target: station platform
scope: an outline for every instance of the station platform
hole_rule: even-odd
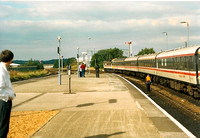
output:
[[[13,102],[13,111],[27,111],[50,110],[59,110],[59,113],[38,130],[31,138],[57,138],[55,137],[64,138],[106,138],[110,137],[117,138],[142,138],[146,137],[161,138],[161,137],[170,138],[174,137],[179,138],[191,137],[186,133],[184,132],[150,101],[134,87],[124,80],[113,74],[103,73],[105,74],[100,74],[100,78],[96,78],[94,74],[86,74],[86,78],[78,78],[76,74],[72,75],[71,81],[72,87],[71,85],[72,94],[69,94],[69,82],[68,75],[62,75],[62,84],[58,85],[58,77],[56,76],[43,79],[30,80],[28,83],[19,82],[12,85],[17,95],[16,99]]]

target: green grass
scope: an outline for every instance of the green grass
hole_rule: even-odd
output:
[[[33,78],[46,76],[49,75],[57,73],[55,71],[45,70],[37,70],[35,71],[20,72],[18,71],[10,71],[10,78],[12,82],[15,81],[24,80]]]

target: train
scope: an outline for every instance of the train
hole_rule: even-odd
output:
[[[104,61],[104,64],[103,62],[105,72],[110,72],[121,73],[136,76],[141,78],[145,78],[148,73],[151,77],[152,82],[168,87],[187,94],[191,96],[196,98],[200,98],[200,84],[199,86],[200,80],[199,81],[200,71],[200,45],[194,45],[196,46],[184,47],[166,51],[162,51],[157,53],[139,56],[135,56],[126,58],[117,58],[110,61]]]

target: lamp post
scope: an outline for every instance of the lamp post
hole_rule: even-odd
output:
[[[77,77],[79,77],[79,47],[77,47]]]
[[[61,56],[61,61],[62,71],[63,73],[63,56]]]
[[[90,75],[90,59],[89,61],[90,56],[89,53],[87,54],[88,60],[89,73]],[[90,43],[91,37],[88,37],[89,42],[88,46],[89,45],[90,48]],[[88,49],[88,51],[89,51],[89,50]]]
[[[132,56],[132,41],[130,39],[130,56]]]
[[[60,51],[61,53],[60,47],[60,43],[61,37],[59,36],[57,37],[58,41],[58,55],[59,61],[58,59],[59,67],[59,75],[58,73],[59,81],[59,85],[61,85],[61,76],[60,63],[60,56],[61,58],[60,53],[61,55]]]
[[[164,35],[165,33],[166,37],[167,45],[167,50],[168,48],[168,36],[167,32],[163,32]]]
[[[187,24],[188,32],[188,37],[187,46],[189,46],[189,22],[185,21],[181,21],[183,22],[179,22],[183,24],[186,23]]]

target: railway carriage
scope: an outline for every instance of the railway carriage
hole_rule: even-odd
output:
[[[104,61],[103,66],[104,64],[104,70],[107,71],[111,70],[112,68],[112,61]]]
[[[149,55],[145,55],[138,58],[138,64],[139,72],[141,72],[145,74],[146,74],[156,75],[156,58],[157,54],[151,54]]]
[[[122,73],[123,73],[124,68],[125,70],[124,66],[125,62],[124,63],[125,58],[118,58],[120,59],[116,59],[112,60],[112,69],[115,69],[117,72]]]
[[[105,64],[104,63],[104,67],[106,71],[108,68],[112,70],[112,72],[116,71],[122,73],[132,74],[143,78],[148,74],[150,74],[153,82],[181,91],[187,93],[192,96],[196,97],[200,97],[199,77],[200,73],[200,56],[199,58],[200,50],[199,52],[200,47],[199,44],[198,46],[194,46],[185,48],[181,48],[169,51],[166,51],[154,54],[141,56],[139,57],[131,57],[124,59],[115,59],[110,63],[112,67],[112,69],[109,65],[109,67]]]
[[[125,70],[129,71],[138,72],[139,71],[138,68],[138,60],[139,56],[134,56],[136,57],[130,57],[125,59],[124,62],[125,62],[124,66]]]
[[[192,94],[193,93],[191,87],[195,87],[197,88],[199,84],[199,76],[198,78],[199,70],[199,65],[198,67],[199,61],[199,46],[193,46],[195,47],[191,47],[179,49],[172,51],[164,52],[158,55],[157,58],[158,69],[157,72],[157,76],[161,76],[165,78],[169,78],[170,80],[168,85],[171,85],[169,86],[178,90],[184,90],[184,91]]]

